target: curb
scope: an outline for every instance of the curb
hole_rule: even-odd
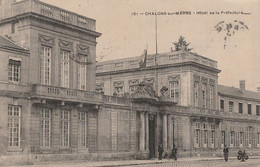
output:
[[[128,164],[124,164],[110,165],[102,165],[92,166],[95,167],[113,167],[128,166],[143,165],[156,164],[160,164],[174,162],[187,162],[187,161],[187,160],[183,159],[184,160],[177,160],[179,161],[171,160],[165,161],[161,161],[145,162],[136,162]],[[188,161],[214,161],[214,160],[216,161],[223,160],[224,162],[224,158],[222,158],[218,157],[220,158],[208,159],[194,159],[188,160]],[[260,159],[260,156],[253,156],[250,158],[249,156],[249,159]],[[231,157],[228,159],[232,159],[233,160],[238,158],[236,157]]]

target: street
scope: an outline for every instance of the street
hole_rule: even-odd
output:
[[[245,162],[241,162],[237,160],[231,160],[227,162],[219,160],[209,161],[190,161],[172,162],[172,161],[168,163],[154,164],[141,165],[137,165],[137,166],[142,167],[260,167],[260,159],[249,159],[249,160]]]

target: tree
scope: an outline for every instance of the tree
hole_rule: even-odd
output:
[[[188,48],[188,47],[190,43],[187,43],[184,37],[182,36],[180,36],[178,42],[173,42],[174,46],[175,44],[175,48],[174,50],[172,46],[171,48],[171,52],[176,51],[181,51],[179,50],[184,51],[190,51],[194,48]]]

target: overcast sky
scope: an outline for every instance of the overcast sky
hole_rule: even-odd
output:
[[[260,84],[260,0],[210,0],[210,4],[208,0],[187,0],[185,1],[173,0],[95,0],[41,0],[43,1],[80,14],[92,18],[96,20],[96,30],[103,35],[98,39],[97,50],[97,57],[105,55],[102,61],[128,57],[139,56],[148,45],[148,54],[155,54],[155,16],[145,14],[145,12],[166,12],[167,14],[158,16],[158,53],[169,52],[173,42],[177,41],[180,35],[185,37],[194,51],[201,55],[217,61],[218,67],[222,71],[219,75],[219,84],[238,87],[239,80],[242,79],[246,80],[246,89],[255,90]],[[235,20],[242,21],[248,26],[249,30],[241,30],[237,32],[227,40],[225,50],[224,47],[224,38],[226,32],[217,33],[214,28],[219,22],[224,21],[226,24]],[[168,15],[168,12],[177,12],[179,11],[191,11],[192,15]],[[222,14],[221,11],[231,11],[251,13],[247,15],[243,14]],[[206,15],[196,15],[198,11],[208,12]],[[220,14],[210,15],[209,12],[214,12],[218,11]],[[138,17],[131,14],[134,12],[139,13]],[[140,15],[140,13],[144,13],[144,15]]]

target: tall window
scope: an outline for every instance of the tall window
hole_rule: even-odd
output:
[[[44,147],[49,147],[51,146],[50,142],[51,144],[51,110],[49,109],[42,109],[41,112],[41,134],[40,132],[41,138],[41,146]]]
[[[69,61],[70,52],[69,51],[65,51],[61,50],[60,53],[60,60],[61,66],[60,65],[61,70],[60,68],[61,75],[60,73],[61,79],[61,86],[63,87],[67,87],[68,89],[69,85],[69,70],[70,66]]]
[[[212,85],[210,85],[210,96],[209,101],[210,105],[210,109],[214,109],[214,86]]]
[[[10,106],[12,105],[8,106],[8,146],[11,147],[19,147],[20,145],[20,130],[21,112],[21,107],[19,106]]]
[[[207,125],[205,122],[203,125],[203,130],[204,128],[203,133],[203,146],[205,149],[208,145],[208,134]]]
[[[257,133],[257,145],[260,146],[260,133]]]
[[[194,138],[194,147],[199,148],[200,146],[200,123],[198,122],[194,125],[196,125],[195,129]]]
[[[130,85],[129,88],[129,92],[130,94],[135,92],[136,88],[137,90],[138,85]]]
[[[229,112],[233,112],[234,108],[234,103],[231,101],[229,101]]]
[[[224,111],[224,100],[220,100],[220,107],[221,111]]]
[[[239,113],[241,113],[242,115],[243,111],[243,103],[239,103]]]
[[[252,105],[250,104],[248,104],[248,114],[251,115],[252,113]]]
[[[8,76],[8,80],[11,82],[19,82],[20,80],[20,75],[21,65],[21,61],[17,61],[10,59],[9,60],[9,65]]]
[[[195,107],[199,107],[199,82],[194,82],[194,103]]]
[[[232,131],[230,133],[230,146],[233,147],[234,147],[235,139],[235,133],[236,132]]]
[[[253,137],[252,132],[253,134],[252,129],[252,127],[248,127],[248,143],[249,145],[247,146],[252,147],[252,143],[253,141],[252,142],[253,138],[252,135]]]
[[[114,89],[116,95],[120,97],[122,97],[124,94],[124,89],[123,88],[125,87],[121,86],[115,86]]]
[[[178,103],[179,99],[179,82],[177,81],[171,81],[170,84],[170,94],[171,98],[175,99],[174,100],[174,102]]]
[[[79,122],[78,127],[79,125],[78,129],[79,135],[79,146],[81,147],[85,147],[87,146],[86,142],[87,144],[87,113],[85,112],[79,112]]]
[[[202,86],[202,107],[205,108],[206,108],[207,96],[206,98],[207,94],[207,84],[203,83]]]
[[[69,147],[69,137],[70,121],[70,111],[66,110],[61,110],[60,113],[60,146],[63,147]]]
[[[52,53],[51,55],[52,49],[49,47],[43,46],[41,47],[40,60],[40,83],[46,85],[50,85],[51,79],[51,59]]]
[[[244,143],[244,132],[240,132],[240,142],[239,140],[240,147],[243,147]]]
[[[221,146],[223,147],[225,144],[225,131],[221,131]]]
[[[211,136],[210,139],[211,137],[210,143],[211,141],[211,147],[214,148],[215,146],[215,124],[211,124]]]
[[[78,71],[79,77],[78,75],[79,81],[78,80],[79,85],[79,89],[84,90],[86,90],[87,78],[87,63],[86,65],[87,60],[87,56],[86,55],[82,55],[81,54],[80,59],[81,64],[79,64],[79,71],[78,69],[79,73]]]
[[[260,116],[260,106],[258,105],[256,105],[256,115],[259,116]]]

